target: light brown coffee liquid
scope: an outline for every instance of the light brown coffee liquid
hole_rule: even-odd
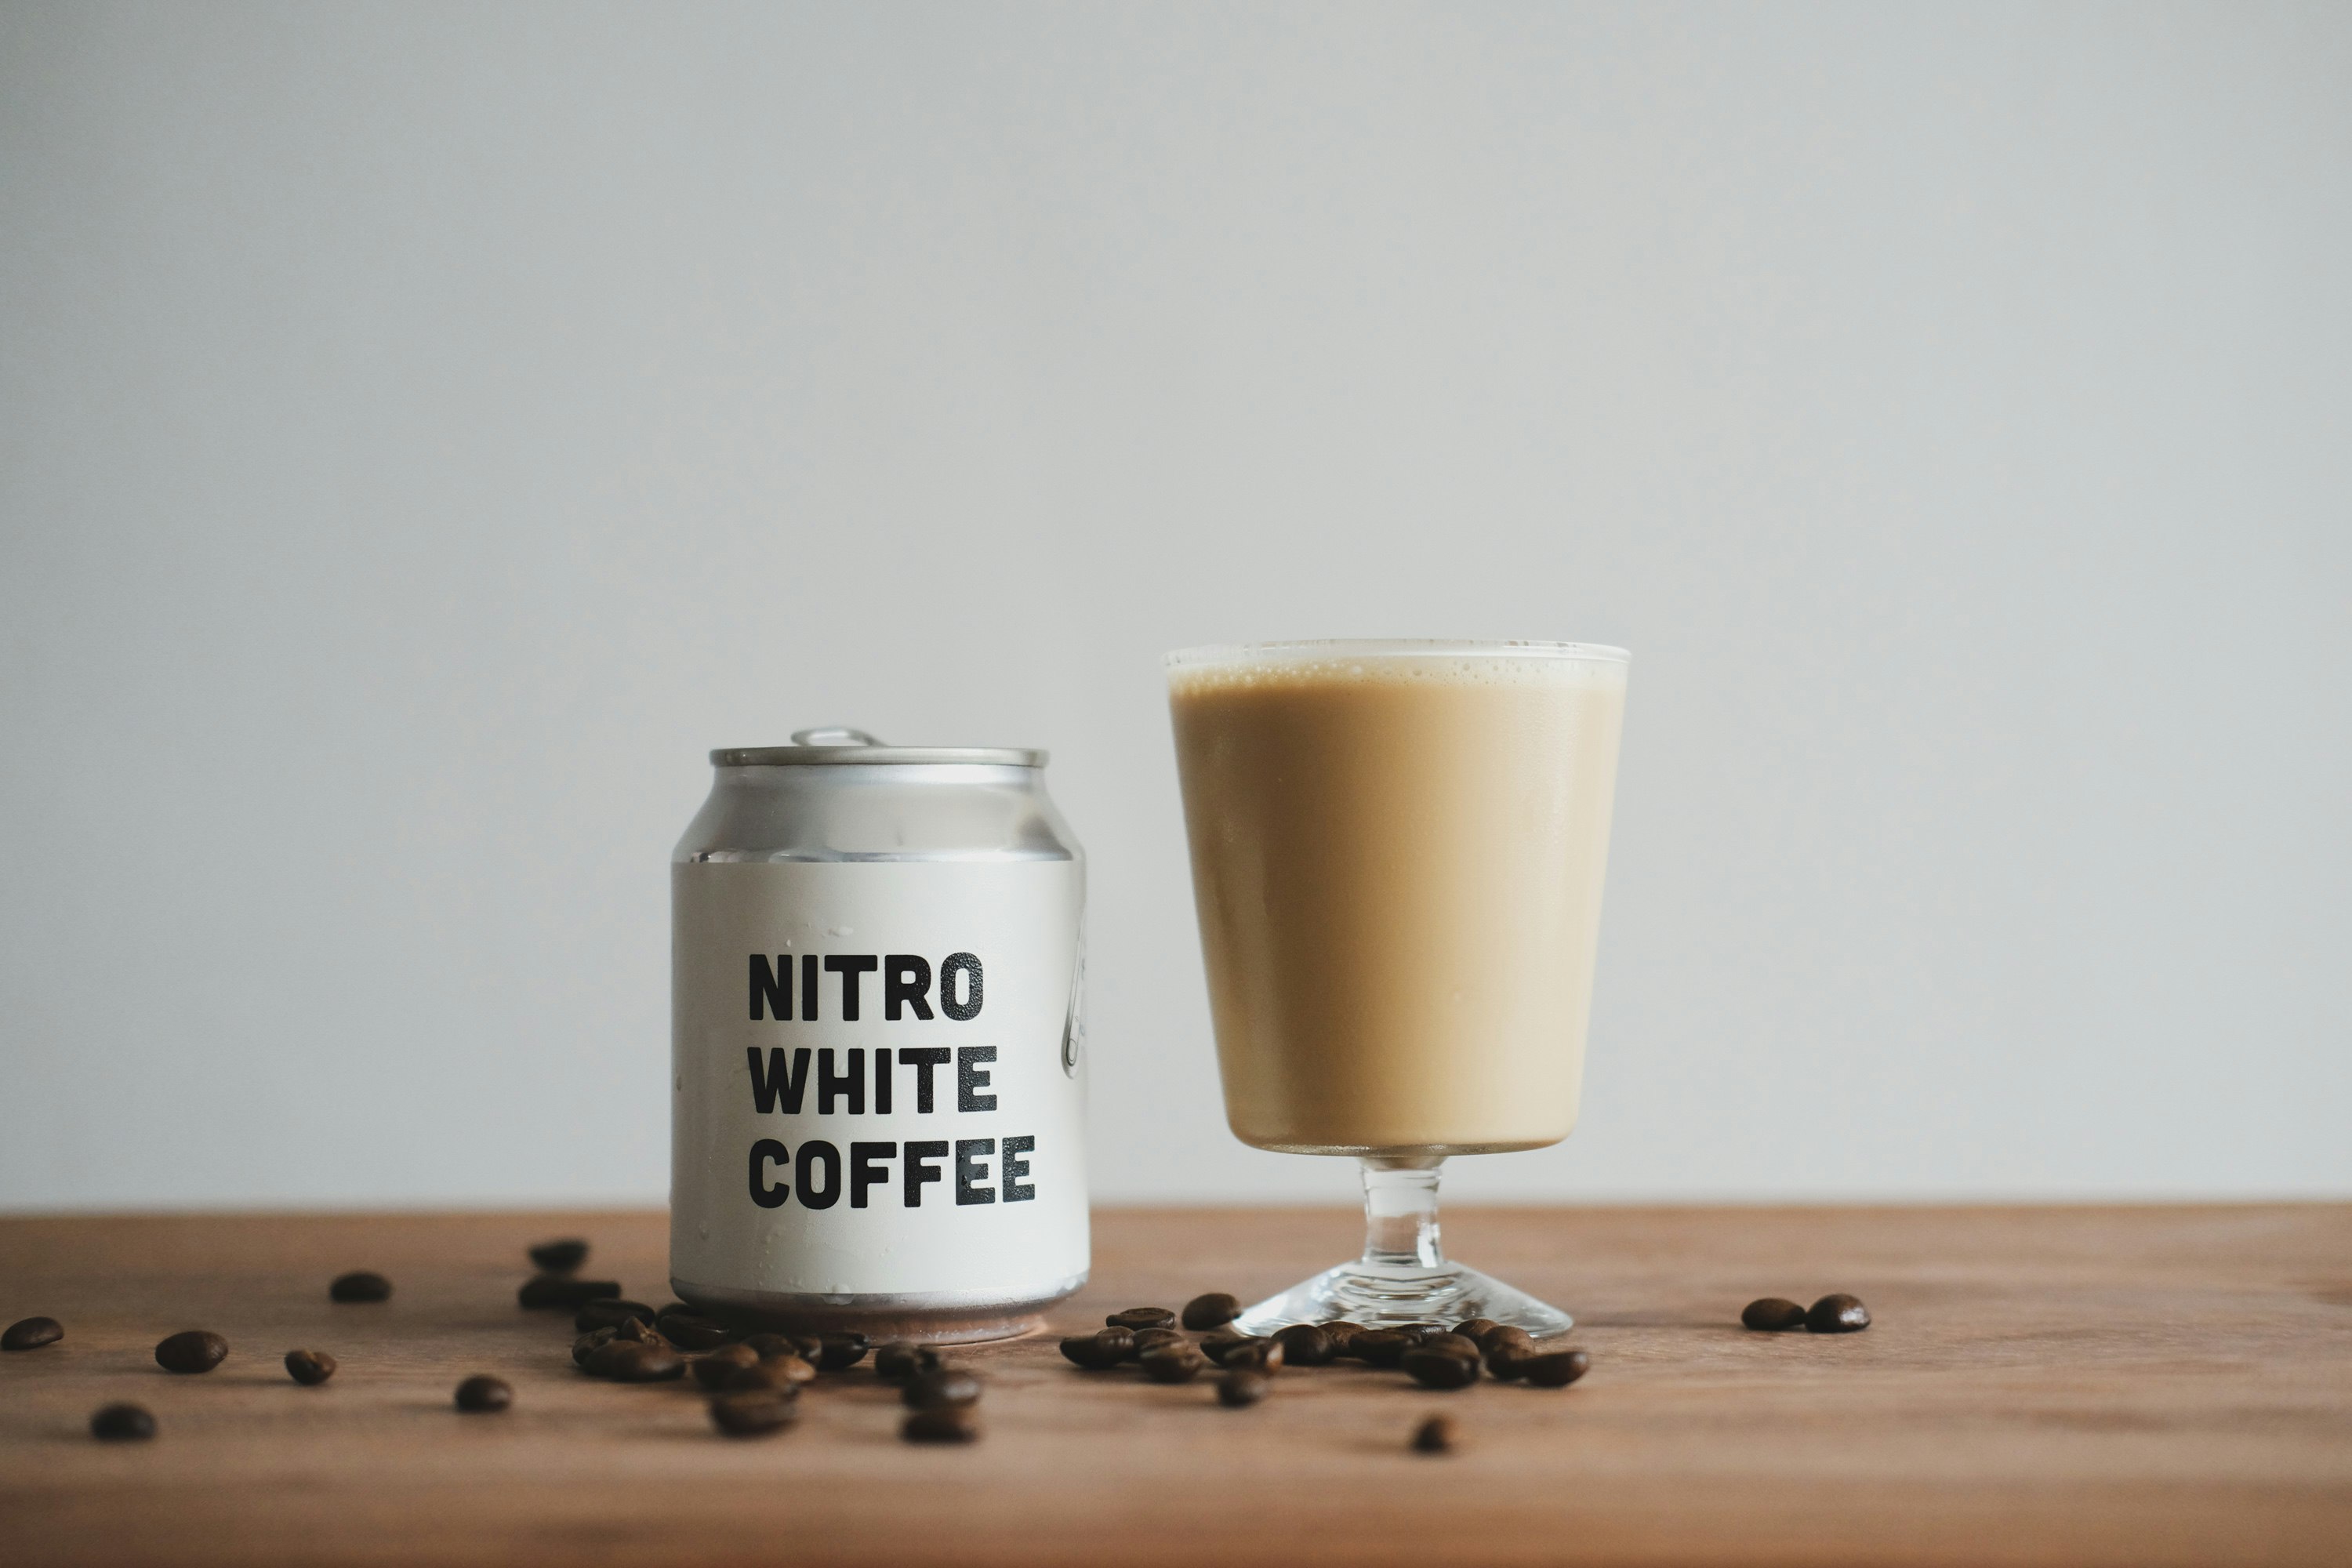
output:
[[[1175,665],[1171,698],[1202,936],[1229,1123],[1244,1142],[1289,1152],[1430,1153],[1534,1148],[1562,1140],[1575,1126],[1624,691],[1622,659],[1485,653],[1346,655],[1303,645],[1295,654],[1234,653]]]

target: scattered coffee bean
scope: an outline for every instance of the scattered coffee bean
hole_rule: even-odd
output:
[[[969,1371],[952,1367],[944,1367],[918,1376],[908,1383],[902,1390],[902,1401],[910,1409],[921,1410],[950,1405],[965,1405],[976,1403],[982,1395],[982,1385],[979,1378]]]
[[[1163,1307],[1138,1307],[1109,1314],[1106,1320],[1106,1325],[1137,1331],[1150,1329],[1172,1329],[1177,1321],[1176,1314]]]
[[[1804,1327],[1807,1320],[1806,1309],[1799,1303],[1780,1298],[1762,1298],[1750,1302],[1742,1311],[1741,1321],[1748,1329],[1763,1331],[1782,1331]]]
[[[518,1303],[524,1309],[576,1311],[591,1300],[622,1296],[619,1283],[607,1280],[581,1280],[568,1274],[542,1273],[526,1281],[518,1291]]]
[[[1351,1346],[1356,1337],[1365,1331],[1363,1326],[1344,1321],[1331,1321],[1318,1325],[1331,1343],[1334,1359],[1347,1358],[1352,1354]]]
[[[1241,1314],[1242,1305],[1234,1295],[1220,1292],[1213,1292],[1195,1297],[1183,1307],[1181,1317],[1181,1327],[1197,1331],[1219,1328],[1232,1321]]]
[[[1843,1333],[1864,1331],[1871,1325],[1871,1315],[1861,1300],[1848,1294],[1835,1293],[1820,1298],[1807,1311],[1804,1323],[1807,1329],[1815,1333]]]
[[[1412,1344],[1406,1334],[1391,1330],[1364,1330],[1349,1341],[1348,1354],[1372,1366],[1385,1368],[1397,1366],[1402,1356]]]
[[[1458,1444],[1458,1432],[1456,1425],[1451,1418],[1444,1415],[1431,1415],[1415,1428],[1411,1442],[1412,1451],[1427,1454],[1445,1454],[1453,1452]]]
[[[730,1436],[751,1436],[774,1432],[793,1423],[798,1414],[794,1400],[761,1390],[725,1393],[709,1401],[709,1415],[715,1427]]]
[[[1171,1329],[1145,1329],[1131,1331],[1131,1346],[1127,1359],[1139,1362],[1143,1354],[1170,1344],[1190,1344],[1180,1331]]]
[[[1100,1333],[1065,1337],[1060,1341],[1060,1350],[1065,1358],[1082,1369],[1095,1371],[1108,1370],[1121,1364],[1133,1346],[1133,1337],[1123,1331],[1105,1331]],[[1118,1338],[1108,1337],[1115,1332]]]
[[[1232,1370],[1250,1370],[1270,1374],[1281,1369],[1286,1363],[1286,1346],[1280,1339],[1252,1339],[1241,1344],[1228,1348],[1219,1364]]]
[[[167,1371],[182,1373],[209,1373],[225,1359],[230,1350],[227,1342],[218,1334],[205,1331],[191,1330],[169,1336],[157,1344],[153,1353],[157,1363]]]
[[[1311,1367],[1328,1364],[1333,1359],[1335,1352],[1331,1339],[1320,1327],[1313,1324],[1293,1324],[1277,1331],[1273,1338],[1284,1347],[1285,1364],[1299,1367]]]
[[[64,1331],[61,1325],[56,1319],[44,1316],[34,1316],[15,1322],[0,1334],[0,1350],[14,1352],[40,1348],[61,1341]]]
[[[623,1383],[647,1383],[674,1379],[684,1375],[686,1363],[675,1349],[665,1344],[632,1341],[617,1337],[593,1351],[582,1364],[590,1374]]]
[[[1176,1344],[1158,1346],[1139,1356],[1139,1364],[1147,1377],[1155,1382],[1166,1384],[1180,1384],[1192,1381],[1209,1367],[1208,1358],[1188,1342]]]
[[[307,1386],[314,1386],[324,1383],[333,1375],[339,1366],[336,1359],[327,1352],[298,1349],[287,1352],[284,1358],[285,1368],[295,1382]]]
[[[1117,1346],[1121,1361],[1132,1361],[1138,1352],[1136,1335],[1132,1331],[1117,1327],[1106,1327],[1096,1331],[1096,1338],[1107,1346]]]
[[[696,1382],[705,1389],[718,1389],[733,1373],[761,1365],[761,1357],[746,1344],[734,1344],[722,1346],[690,1362],[689,1366]]]
[[[1538,1343],[1527,1330],[1514,1326],[1504,1326],[1490,1331],[1480,1342],[1482,1350],[1491,1351],[1498,1345],[1516,1347],[1522,1351],[1534,1351]]]
[[[512,1389],[502,1380],[484,1373],[467,1377],[456,1387],[455,1399],[457,1409],[466,1413],[493,1413],[506,1410],[512,1403]]]
[[[583,1332],[604,1327],[618,1327],[625,1320],[636,1319],[653,1325],[656,1320],[655,1310],[648,1305],[622,1298],[613,1297],[591,1300],[580,1309],[574,1320],[575,1330]]]
[[[1477,1344],[1483,1352],[1486,1336],[1503,1326],[1494,1321],[1484,1318],[1473,1318],[1455,1324],[1452,1331]]]
[[[562,1238],[534,1245],[528,1249],[528,1256],[532,1264],[542,1272],[562,1275],[573,1273],[583,1264],[589,1253],[589,1242],[579,1238]]]
[[[1577,1381],[1590,1369],[1590,1354],[1579,1349],[1518,1357],[1514,1363],[1515,1376],[1523,1378],[1531,1386],[1549,1388],[1564,1387]]]
[[[573,1342],[572,1353],[575,1364],[583,1366],[591,1354],[597,1349],[615,1338],[615,1330],[604,1327],[578,1336]]]
[[[119,1403],[106,1405],[94,1412],[89,1424],[92,1436],[101,1441],[141,1441],[153,1438],[157,1429],[155,1419],[148,1410],[135,1404]]]
[[[968,1443],[977,1440],[981,1432],[976,1407],[970,1405],[948,1405],[914,1411],[905,1416],[900,1434],[905,1441],[921,1443]]]
[[[1477,1360],[1445,1351],[1416,1347],[1404,1354],[1401,1363],[1404,1371],[1417,1383],[1426,1387],[1452,1390],[1470,1386],[1481,1375]]]
[[[945,1364],[944,1358],[935,1346],[897,1341],[877,1347],[874,1352],[877,1376],[888,1381],[904,1381],[927,1372],[937,1370]]]
[[[1485,1368],[1496,1379],[1506,1382],[1516,1381],[1524,1376],[1526,1363],[1540,1352],[1507,1344],[1496,1346],[1484,1356]]]
[[[668,1346],[669,1342],[653,1325],[641,1319],[628,1317],[614,1328],[614,1339],[656,1345]]]
[[[801,1387],[815,1380],[818,1369],[795,1354],[756,1360],[751,1366],[735,1369],[722,1378],[719,1386],[731,1392],[761,1388],[795,1395]]]
[[[330,1287],[331,1300],[345,1303],[383,1302],[391,1297],[393,1287],[388,1279],[379,1273],[362,1270],[345,1273],[333,1279]]]
[[[819,1344],[814,1336],[803,1337],[771,1332],[761,1332],[749,1335],[740,1342],[753,1350],[762,1360],[780,1355],[793,1355],[813,1360]]]
[[[1220,1329],[1204,1335],[1198,1342],[1198,1349],[1213,1363],[1223,1364],[1227,1355],[1244,1346],[1258,1342],[1254,1337],[1228,1329]]]
[[[861,1332],[845,1331],[826,1334],[820,1337],[820,1347],[816,1364],[819,1370],[828,1372],[845,1371],[864,1360],[871,1347],[866,1336]]]
[[[737,1338],[735,1332],[720,1322],[691,1312],[663,1314],[655,1324],[663,1336],[680,1348],[694,1351],[709,1351]]]
[[[1225,1372],[1218,1380],[1217,1397],[1220,1404],[1228,1408],[1244,1408],[1263,1401],[1270,1391],[1271,1380],[1265,1373],[1245,1368],[1234,1368]]]
[[[1426,1337],[1414,1348],[1457,1355],[1475,1362],[1481,1360],[1482,1352],[1478,1344],[1465,1336],[1448,1332]]]

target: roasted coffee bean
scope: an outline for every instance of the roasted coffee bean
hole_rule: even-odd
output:
[[[463,1380],[455,1390],[455,1405],[459,1411],[467,1413],[492,1413],[505,1410],[511,1405],[513,1396],[511,1387],[501,1379],[485,1374],[478,1374]]]
[[[1843,1293],[1836,1293],[1822,1297],[1807,1310],[1805,1327],[1814,1333],[1844,1333],[1863,1331],[1871,1326],[1871,1316],[1866,1307],[1858,1298]]]
[[[1194,1347],[1188,1342],[1157,1347],[1139,1357],[1139,1364],[1146,1376],[1156,1383],[1179,1384],[1193,1381],[1210,1366],[1209,1361]]]
[[[657,1321],[655,1309],[644,1303],[614,1297],[591,1300],[580,1309],[574,1320],[575,1330],[583,1332],[604,1327],[616,1327],[625,1321],[635,1318],[652,1325]]]
[[[1131,1331],[1173,1328],[1177,1321],[1176,1314],[1163,1307],[1138,1307],[1109,1314],[1105,1321],[1108,1326],[1127,1328]]]
[[[1132,1361],[1138,1352],[1137,1338],[1133,1331],[1123,1328],[1107,1327],[1096,1331],[1095,1337],[1106,1346],[1116,1346],[1122,1361]]]
[[[1352,1343],[1356,1337],[1365,1331],[1362,1326],[1344,1321],[1331,1321],[1318,1325],[1331,1343],[1334,1360],[1350,1356]]]
[[[1127,1358],[1131,1361],[1139,1361],[1142,1355],[1153,1350],[1171,1344],[1190,1344],[1180,1331],[1171,1329],[1145,1329],[1131,1331],[1131,1346]],[[1118,1331],[1130,1332],[1123,1330],[1116,1331],[1107,1330],[1103,1332]]]
[[[369,1303],[387,1300],[394,1290],[391,1282],[382,1274],[362,1270],[342,1274],[332,1280],[330,1287],[331,1300],[346,1303]]]
[[[590,1300],[622,1296],[619,1283],[607,1280],[581,1280],[568,1274],[541,1273],[526,1281],[518,1291],[518,1303],[525,1309],[577,1311]]]
[[[819,1342],[814,1336],[798,1336],[772,1332],[761,1332],[749,1335],[740,1342],[764,1359],[781,1355],[793,1355],[814,1362]]]
[[[1780,1298],[1762,1298],[1750,1302],[1742,1311],[1741,1321],[1748,1329],[1763,1331],[1782,1331],[1805,1327],[1807,1321],[1807,1310],[1799,1303]]]
[[[1122,1363],[1133,1344],[1132,1336],[1118,1330],[1118,1338],[1115,1340],[1105,1338],[1111,1331],[1103,1333],[1065,1337],[1060,1341],[1060,1351],[1065,1358],[1082,1369],[1097,1371],[1111,1369]]]
[[[864,1360],[869,1351],[869,1342],[864,1333],[845,1331],[822,1335],[816,1364],[820,1371],[834,1372],[845,1370]]]
[[[284,1358],[285,1368],[295,1382],[307,1386],[314,1386],[324,1383],[333,1375],[339,1366],[336,1359],[327,1352],[298,1349],[287,1352]]]
[[[1493,1321],[1483,1318],[1473,1318],[1455,1324],[1451,1331],[1471,1341],[1483,1350],[1486,1336],[1502,1326]]]
[[[1218,1364],[1232,1370],[1250,1370],[1270,1374],[1281,1369],[1286,1363],[1286,1346],[1280,1339],[1253,1339],[1227,1348]]]
[[[668,1347],[670,1342],[651,1324],[641,1319],[628,1318],[620,1322],[614,1330],[614,1338],[617,1340]]]
[[[1320,1327],[1311,1324],[1293,1324],[1277,1331],[1273,1337],[1283,1345],[1285,1363],[1291,1366],[1312,1367],[1327,1364],[1333,1359],[1335,1352],[1331,1339]]]
[[[720,1380],[719,1386],[729,1392],[764,1388],[789,1394],[796,1394],[801,1387],[814,1381],[817,1375],[817,1368],[794,1354],[755,1361],[751,1366],[734,1369]]]
[[[902,1381],[941,1367],[946,1363],[940,1352],[933,1346],[898,1341],[877,1347],[874,1352],[877,1376],[888,1381]]]
[[[1401,1363],[1404,1371],[1423,1386],[1440,1389],[1457,1389],[1469,1386],[1479,1378],[1480,1369],[1477,1360],[1445,1351],[1417,1347],[1405,1353]]]
[[[167,1371],[183,1373],[208,1373],[219,1364],[230,1352],[227,1342],[218,1334],[205,1331],[193,1330],[170,1335],[156,1345],[153,1354],[158,1364]]]
[[[1214,1329],[1229,1323],[1240,1315],[1243,1306],[1234,1295],[1221,1292],[1213,1292],[1195,1297],[1185,1305],[1181,1315],[1181,1327],[1197,1331]]]
[[[689,1368],[697,1383],[705,1389],[718,1389],[733,1373],[761,1365],[761,1357],[746,1344],[733,1344],[720,1347],[690,1362]]]
[[[1524,1376],[1525,1364],[1540,1353],[1531,1349],[1509,1344],[1498,1344],[1490,1349],[1483,1359],[1487,1372],[1497,1380],[1508,1382],[1517,1380]]]
[[[1401,1331],[1389,1330],[1363,1330],[1348,1342],[1348,1354],[1374,1367],[1395,1367],[1412,1342]]]
[[[1204,1335],[1198,1342],[1198,1348],[1213,1362],[1222,1365],[1227,1355],[1240,1347],[1258,1342],[1254,1337],[1228,1329],[1221,1329]]]
[[[686,1363],[675,1349],[665,1344],[630,1341],[617,1337],[592,1352],[582,1366],[592,1374],[616,1382],[645,1383],[671,1380],[684,1375]]]
[[[950,1405],[965,1405],[976,1403],[982,1395],[982,1385],[979,1378],[969,1371],[950,1366],[923,1373],[909,1381],[902,1390],[902,1401],[910,1409],[921,1410]]]
[[[64,1332],[61,1324],[55,1319],[44,1316],[33,1316],[11,1324],[0,1336],[0,1351],[26,1351],[38,1348],[61,1341]]]
[[[731,1436],[751,1436],[773,1432],[792,1424],[798,1414],[794,1400],[761,1390],[724,1393],[709,1401],[709,1413],[713,1425],[721,1432]]]
[[[606,1327],[576,1337],[572,1346],[572,1355],[575,1364],[583,1366],[591,1354],[603,1345],[611,1342],[615,1336],[615,1331]]]
[[[141,1441],[154,1437],[157,1428],[155,1419],[148,1410],[135,1404],[119,1403],[103,1406],[93,1414],[89,1424],[92,1436],[102,1441]]]
[[[924,1443],[969,1443],[976,1440],[981,1434],[976,1407],[970,1405],[949,1405],[913,1411],[906,1416],[900,1428],[904,1441]]]
[[[534,1245],[528,1249],[528,1256],[532,1264],[542,1272],[560,1275],[574,1273],[584,1263],[590,1249],[587,1240],[577,1238],[562,1238]]]
[[[1217,1382],[1217,1397],[1220,1404],[1228,1408],[1242,1408],[1255,1405],[1265,1398],[1271,1388],[1271,1380],[1265,1373],[1245,1368],[1226,1370]]]
[[[1577,1381],[1588,1371],[1591,1363],[1589,1354],[1579,1349],[1519,1357],[1514,1363],[1517,1376],[1521,1377],[1531,1386],[1549,1388],[1564,1387]]]
[[[724,1323],[693,1313],[675,1313],[660,1317],[654,1325],[663,1336],[679,1348],[694,1351],[708,1351],[733,1341],[738,1335]]]
[[[1444,1454],[1454,1452],[1458,1443],[1458,1429],[1452,1418],[1443,1415],[1431,1415],[1415,1428],[1411,1442],[1412,1451],[1427,1454]]]

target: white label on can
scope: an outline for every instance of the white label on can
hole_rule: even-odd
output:
[[[1089,1247],[1083,1143],[1083,1061],[1074,1050],[1084,871],[1076,861],[695,863],[673,865],[674,1101],[671,1273],[688,1285],[797,1295],[934,1294],[975,1301],[1027,1300],[1086,1272]]]

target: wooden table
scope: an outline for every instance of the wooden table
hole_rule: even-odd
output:
[[[658,1214],[63,1218],[0,1220],[0,1322],[40,1311],[66,1322],[62,1344],[0,1357],[0,1563],[2352,1563],[2352,1205],[2138,1208],[1481,1210],[1448,1214],[1455,1252],[1575,1310],[1594,1371],[1565,1392],[1493,1384],[1442,1394],[1359,1366],[1283,1373],[1271,1400],[1248,1412],[1218,1409],[1210,1390],[1071,1370],[1045,1338],[969,1352],[989,1375],[986,1439],[970,1449],[914,1448],[898,1442],[896,1394],[864,1368],[822,1381],[795,1430],[750,1442],[715,1436],[689,1384],[625,1387],[584,1379],[568,1361],[569,1323],[514,1306],[525,1243],[568,1233],[595,1240],[591,1271],[660,1300],[665,1223]],[[1298,1278],[1349,1247],[1352,1217],[1328,1211],[1122,1211],[1098,1216],[1095,1286],[1057,1315],[1057,1329],[1097,1325],[1106,1310],[1224,1288],[1247,1298]],[[1859,1293],[1878,1321],[1860,1336],[1757,1335],[1736,1325],[1749,1298]],[[188,1326],[225,1333],[234,1354],[209,1376],[173,1377],[152,1363],[154,1341]],[[118,1398],[150,1406],[163,1432],[148,1445],[100,1445],[86,1435],[90,1411]],[[457,1415],[449,1391],[475,1370],[509,1378],[518,1399],[502,1416]],[[397,1294],[383,1306],[331,1305],[327,1279],[354,1267],[392,1275]],[[1407,1453],[1410,1427],[1440,1409],[1460,1421],[1468,1444],[1452,1458]],[[297,1345],[332,1351],[342,1370],[320,1389],[292,1384],[278,1358]]]

